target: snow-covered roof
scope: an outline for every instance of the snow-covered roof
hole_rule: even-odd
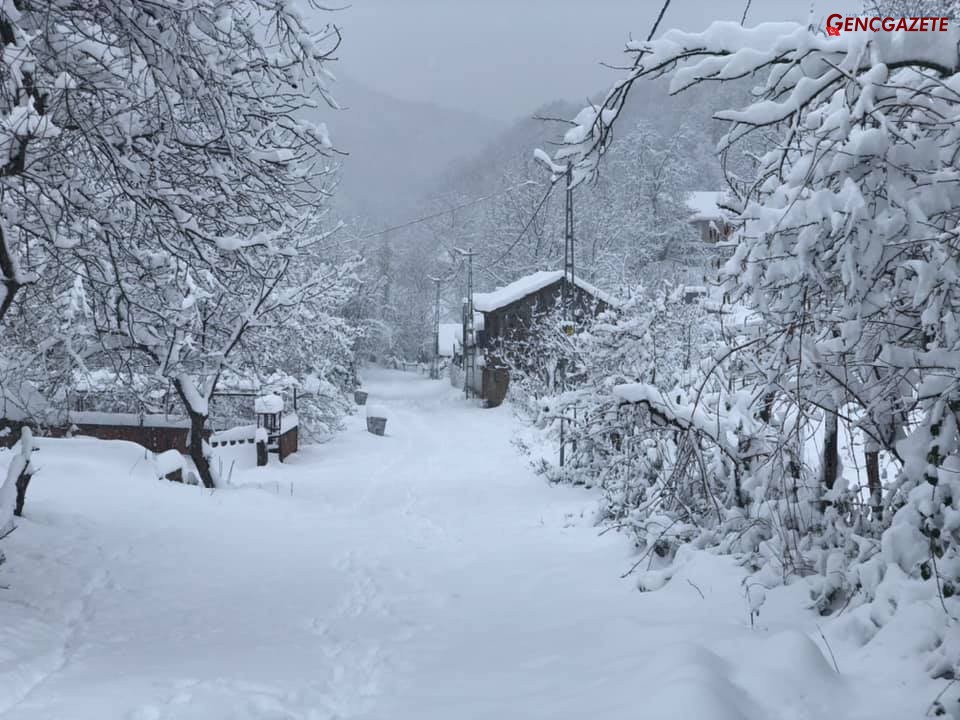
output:
[[[279,396],[275,394],[268,394],[255,399],[254,408],[255,413],[260,414],[275,414],[283,411],[283,399]]]
[[[720,208],[718,204],[721,200],[724,194],[718,191],[695,191],[688,194],[687,205],[691,212],[690,221],[703,220],[712,220],[727,219],[728,213],[724,210]]]
[[[474,308],[481,312],[490,312],[514,303],[559,281],[564,277],[564,271],[539,271],[519,279],[503,287],[488,293],[474,293]],[[575,278],[575,283],[580,289],[611,306],[618,306],[619,302],[612,296],[580,278]]]
[[[462,323],[441,323],[439,326],[439,355],[442,357],[451,357],[455,347],[462,344]]]

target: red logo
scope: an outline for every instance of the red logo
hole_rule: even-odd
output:
[[[826,29],[828,36],[839,37],[841,30],[848,32],[945,32],[949,29],[949,17],[901,17],[859,16],[846,16],[834,13],[827,18]]]

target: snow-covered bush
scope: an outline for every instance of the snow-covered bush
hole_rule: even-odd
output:
[[[632,530],[640,548],[656,547],[659,555],[671,555],[679,542],[694,539],[696,528],[723,520],[715,515],[718,507],[734,507],[733,461],[726,457],[677,412],[618,391],[619,387],[644,388],[656,398],[670,397],[671,407],[693,402],[698,393],[711,400],[722,395],[723,384],[718,370],[708,379],[702,368],[712,358],[720,337],[719,322],[698,302],[688,302],[683,287],[661,286],[648,291],[639,288],[620,308],[579,324],[573,334],[564,333],[562,322],[552,312],[536,323],[522,342],[505,343],[504,356],[511,360],[511,395],[519,412],[544,433],[542,438],[559,444],[562,430],[565,460],[562,468],[554,461],[539,464],[552,480],[600,487],[604,497],[603,516],[609,521]]]

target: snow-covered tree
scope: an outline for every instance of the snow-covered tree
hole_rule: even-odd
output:
[[[0,110],[18,118],[9,131],[9,164],[0,181],[0,208],[6,223],[1,266],[7,290],[2,307],[6,313],[21,286],[46,276],[65,293],[79,275],[91,308],[100,352],[130,358],[123,363],[173,385],[193,423],[191,452],[206,485],[212,484],[200,437],[217,379],[249,331],[279,310],[296,304],[311,291],[285,284],[309,239],[302,236],[330,184],[326,128],[303,121],[303,110],[329,99],[325,63],[340,39],[335,27],[313,31],[293,4],[279,0],[202,0],[185,5],[179,2],[70,4],[43,2],[3,7],[6,82]]]
[[[808,501],[819,542],[796,549],[823,576],[816,602],[825,612],[853,593],[871,599],[886,568],[928,582],[930,594],[952,604],[960,576],[960,540],[954,518],[959,495],[960,433],[958,429],[960,358],[957,227],[960,214],[956,153],[960,140],[955,120],[960,103],[957,87],[960,66],[955,33],[846,33],[830,38],[820,30],[790,23],[765,24],[749,29],[733,23],[716,23],[703,33],[669,32],[653,42],[632,42],[633,66],[602,103],[583,110],[557,161],[574,161],[578,182],[594,175],[612,137],[611,131],[631,87],[642,78],[669,75],[673,92],[752,76],[760,84],[750,105],[717,114],[730,125],[719,149],[728,158],[761,133],[775,140],[759,158],[756,180],[736,188],[740,245],[723,270],[728,301],[755,312],[765,333],[753,347],[756,382],[749,386],[751,418],[767,418],[780,444],[804,443],[815,422],[842,423],[865,438],[868,455],[883,450],[901,467],[897,480],[886,488],[885,503],[896,515],[882,514],[876,456],[867,457],[871,501],[845,487],[828,454],[805,470],[804,486],[820,486]],[[954,673],[960,656],[945,643],[933,674]]]
[[[345,309],[357,298],[363,261],[356,256],[351,245],[339,230],[325,233],[318,227],[318,241],[304,250],[298,263],[292,269],[286,287],[295,287],[299,296],[295,302],[285,304],[255,330],[241,360],[262,387],[279,384],[287,388],[296,388],[299,396],[298,413],[302,435],[312,439],[323,439],[339,428],[341,419],[351,409],[346,394],[354,389],[355,378],[355,342],[362,331],[345,316]]]

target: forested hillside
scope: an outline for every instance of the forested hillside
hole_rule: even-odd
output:
[[[534,149],[555,150],[580,104],[557,100],[534,110],[486,143],[471,158],[450,164],[426,190],[408,217],[429,219],[365,241],[365,250],[377,275],[391,278],[379,297],[385,310],[396,318],[387,342],[397,354],[415,357],[429,331],[433,300],[433,284],[425,275],[445,278],[443,290],[445,316],[458,319],[466,275],[457,249],[474,248],[476,289],[482,290],[500,286],[533,271],[563,267],[563,189],[548,168],[534,158]],[[715,149],[724,127],[711,118],[716,110],[746,95],[749,83],[731,83],[716,91],[672,96],[663,82],[643,87],[627,102],[617,129],[618,139],[599,175],[578,188],[574,201],[578,272],[586,279],[615,291],[629,291],[653,278],[669,277],[680,283],[700,284],[708,261],[688,223],[687,192],[722,189],[725,176]],[[750,160],[740,159],[726,170],[731,174],[750,172]]]

